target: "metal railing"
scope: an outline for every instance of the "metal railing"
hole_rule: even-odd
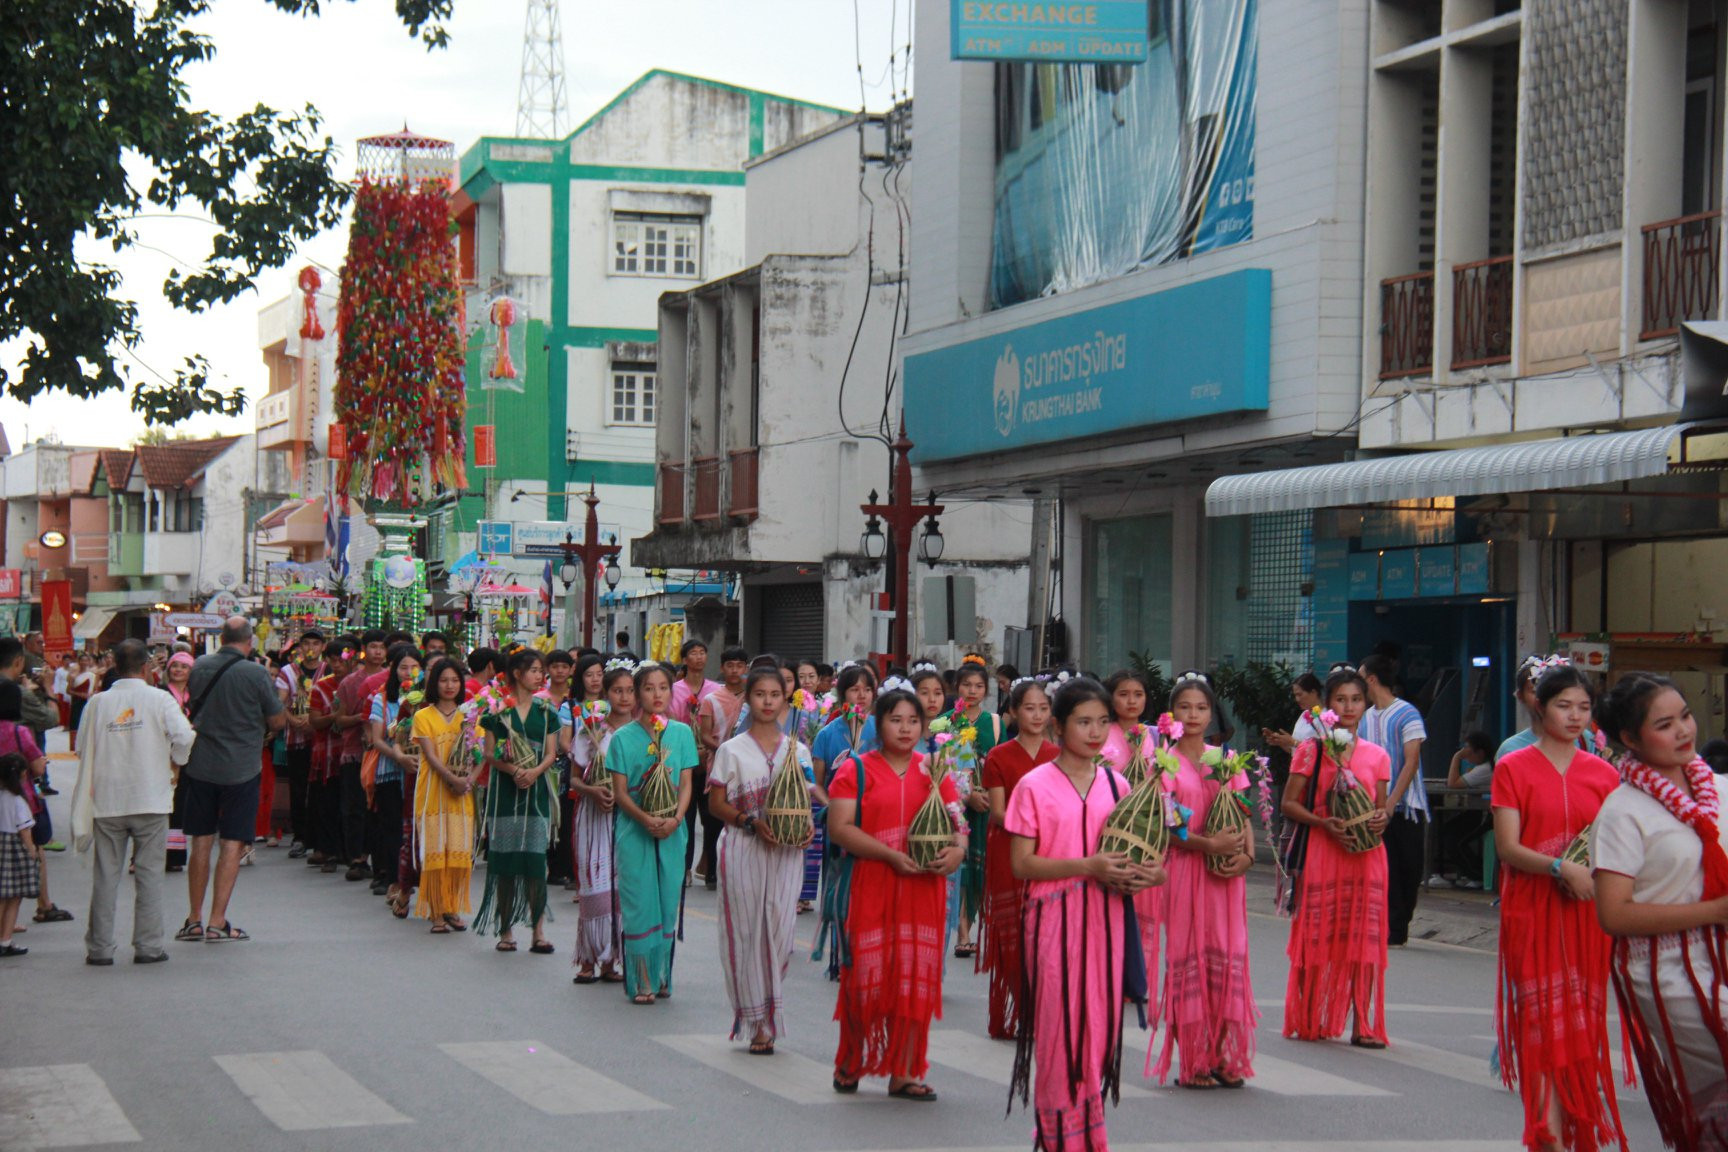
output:
[[[1642,326],[1639,338],[1647,340],[1675,335],[1683,321],[1712,318],[1717,310],[1721,263],[1721,210],[1715,210],[1649,224],[1642,227],[1644,252]]]
[[[718,521],[720,514],[721,463],[718,456],[696,457],[691,463],[694,474],[694,495],[692,520],[698,522]]]
[[[729,452],[729,485],[727,507],[729,517],[747,521],[754,520],[758,514],[758,475],[759,455],[757,448]]]
[[[661,463],[658,470],[659,490],[659,506],[658,523],[667,525],[682,523],[686,520],[686,468],[681,464]]]
[[[1508,255],[1455,265],[1453,269],[1453,340],[1451,368],[1462,369],[1505,363],[1511,359],[1513,300],[1513,258]]]
[[[1433,361],[1433,273],[1428,271],[1391,278],[1381,281],[1381,379],[1431,374]]]

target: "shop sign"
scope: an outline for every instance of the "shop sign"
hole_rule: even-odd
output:
[[[215,594],[204,604],[203,613],[219,617],[218,628],[222,619],[239,614],[241,606],[239,598],[231,592],[223,591]]]
[[[1488,595],[1491,590],[1491,546],[1485,542],[1459,546],[1457,550],[1457,594],[1462,595]]]
[[[1595,673],[1607,673],[1611,667],[1611,645],[1607,642],[1563,638],[1560,643],[1560,654],[1566,657],[1573,666],[1585,671]]]
[[[1455,549],[1449,546],[1420,548],[1417,554],[1418,584],[1417,595],[1424,597],[1452,596],[1456,594],[1456,574]]]
[[[1033,2],[985,0],[951,0],[950,46],[952,60],[973,60],[1106,63],[1141,63],[1148,55],[1148,0],[1085,0],[1081,2]]]
[[[1380,575],[1380,598],[1386,600],[1400,600],[1414,598],[1417,594],[1417,555],[1415,549],[1388,550],[1381,556]]]
[[[0,568],[0,600],[19,600],[22,595],[22,569]]]
[[[1085,438],[1236,412],[1266,410],[1269,396],[1271,272],[1248,269],[909,356],[905,363],[905,413],[916,462],[942,461]]]
[[[1354,601],[1373,601],[1379,599],[1380,581],[1380,557],[1378,553],[1352,553],[1349,558],[1349,600]]]
[[[40,585],[43,644],[44,652],[52,654],[72,653],[75,647],[73,636],[72,586],[70,580],[41,581]]]

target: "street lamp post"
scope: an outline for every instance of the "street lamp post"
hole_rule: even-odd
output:
[[[592,482],[589,491],[581,497],[587,508],[583,541],[576,544],[571,533],[567,532],[563,546],[563,558],[559,574],[568,595],[579,573],[583,583],[583,646],[593,647],[593,629],[597,600],[594,573],[601,561],[606,561],[605,578],[610,587],[615,587],[621,576],[617,563],[619,548],[615,540],[604,542],[600,541],[597,513],[598,499]]]
[[[932,492],[927,504],[913,505],[910,454],[913,445],[907,437],[903,414],[898,433],[892,445],[891,491],[888,504],[878,503],[878,494],[872,490],[869,503],[861,505],[861,510],[869,519],[860,543],[866,557],[873,560],[882,558],[887,542],[892,541],[895,578],[893,597],[894,613],[890,641],[889,661],[904,666],[910,659],[909,618],[913,533],[920,521],[928,519],[921,547],[922,557],[931,565],[940,559],[944,543],[936,517],[946,510],[935,502],[936,494]],[[885,540],[882,525],[884,520],[889,531]]]

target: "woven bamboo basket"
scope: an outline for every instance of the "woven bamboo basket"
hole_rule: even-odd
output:
[[[1138,786],[1146,777],[1150,770],[1144,747],[1144,734],[1139,731],[1127,738],[1130,754],[1122,773],[1131,788]]]
[[[1372,799],[1366,789],[1356,786],[1334,787],[1331,800],[1331,815],[1343,819],[1345,826],[1344,847],[1352,853],[1363,853],[1371,850],[1382,843],[1382,834],[1370,827],[1369,823],[1376,809]]]
[[[1579,864],[1587,868],[1591,867],[1592,857],[1592,843],[1594,826],[1593,822],[1582,829],[1568,846],[1560,858],[1565,862]]]
[[[765,803],[764,817],[769,831],[775,841],[783,845],[800,845],[813,834],[814,827],[808,786],[797,755],[795,742],[788,740],[786,753],[771,780]]]
[[[919,867],[930,867],[940,853],[954,842],[954,829],[953,822],[942,800],[940,785],[951,768],[951,757],[940,747],[930,761],[931,790],[929,794],[909,824],[907,853]]]
[[[1246,803],[1237,791],[1225,787],[1212,803],[1201,833],[1209,838],[1230,832],[1247,832],[1250,826],[1250,819]],[[1207,854],[1206,859],[1207,868],[1215,872],[1222,870],[1233,857],[1222,854]]]
[[[1166,822],[1166,802],[1161,775],[1149,774],[1116,803],[1100,835],[1098,848],[1100,852],[1125,853],[1132,864],[1162,863],[1168,848],[1169,829]]]
[[[506,757],[514,768],[531,770],[539,765],[540,757],[531,744],[521,733],[511,732],[506,743]]]
[[[662,756],[657,756],[655,764],[642,780],[639,805],[648,816],[656,818],[671,818],[677,814],[678,792],[672,781],[670,772]]]

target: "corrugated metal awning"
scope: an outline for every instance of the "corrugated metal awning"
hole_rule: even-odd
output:
[[[1527,492],[1625,481],[1660,475],[1668,470],[1671,451],[1693,425],[1681,424],[1638,431],[1603,433],[1473,448],[1426,452],[1375,459],[1221,477],[1211,483],[1205,496],[1207,516],[1224,516],[1374,504],[1405,500]]]
[[[102,633],[114,618],[117,610],[103,607],[87,607],[74,624],[73,638],[77,640],[92,640],[99,639]]]

